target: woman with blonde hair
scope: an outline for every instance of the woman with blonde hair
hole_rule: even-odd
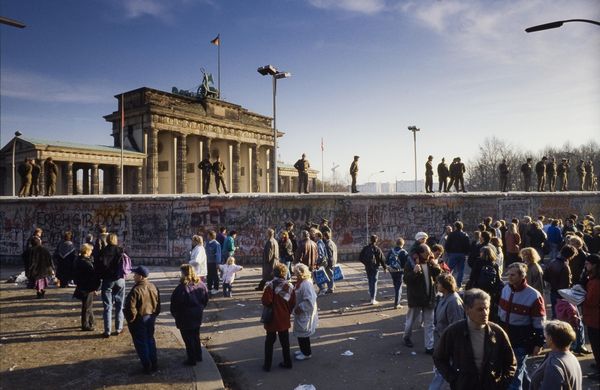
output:
[[[99,290],[101,282],[94,268],[92,258],[93,246],[90,244],[83,244],[80,250],[80,254],[74,265],[74,280],[76,284],[76,288],[73,296],[82,301],[81,316],[81,329],[84,331],[94,331],[95,321],[93,311],[93,302],[94,296],[98,294],[97,290]]]
[[[203,311],[207,304],[209,299],[208,290],[206,286],[196,274],[192,265],[188,264],[184,264],[180,267],[181,273],[180,283],[174,290],[171,297],[170,310],[175,320],[176,325],[180,332],[186,348],[187,358],[184,362],[185,365],[195,366],[197,362],[202,361],[202,353],[200,341],[200,327],[202,323]]]
[[[543,271],[539,263],[541,259],[536,249],[531,247],[521,249],[519,255],[523,262],[527,265],[527,269],[526,278],[528,285],[534,288],[543,296],[544,292]]]
[[[306,265],[300,263],[295,268],[295,273],[297,280],[295,288],[296,302],[294,310],[294,326],[293,331],[298,340],[300,351],[296,351],[295,356],[295,360],[304,360],[309,359],[312,355],[310,340],[310,336],[314,334],[318,325],[317,302],[317,295],[314,290],[311,273]]]

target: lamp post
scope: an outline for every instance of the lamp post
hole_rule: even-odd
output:
[[[5,17],[0,16],[0,24],[10,25],[10,26],[18,28],[25,28],[26,26],[23,22]]]
[[[15,131],[13,140],[12,151],[12,195],[16,197],[16,164],[15,160],[16,150],[16,143],[17,139],[23,134],[19,131]]]
[[[552,22],[534,26],[524,29],[528,33],[540,31],[557,28],[561,27],[564,23],[573,22],[581,22],[594,24],[600,26],[600,22],[586,19],[568,19],[570,20],[565,20]]]
[[[278,178],[277,155],[277,138],[276,115],[276,102],[277,80],[291,77],[291,73],[287,72],[282,72],[278,70],[272,65],[266,65],[257,69],[258,73],[264,76],[268,75],[272,76],[273,90],[272,97],[273,95],[273,128],[274,144],[272,160],[272,187],[275,193],[279,192],[278,191]]]
[[[414,178],[415,192],[417,192],[417,162],[416,141],[416,133],[421,130],[415,126],[410,126],[409,125],[408,130],[413,132],[414,144],[414,166],[415,176]]]

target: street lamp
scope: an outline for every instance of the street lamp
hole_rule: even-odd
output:
[[[414,161],[415,179],[414,177],[415,192],[417,192],[417,162],[416,141],[416,133],[421,130],[415,126],[408,126],[408,130],[413,132],[414,142]]]
[[[0,16],[0,24],[4,24],[9,25],[13,27],[21,28],[25,28],[26,26],[25,24],[17,20],[12,19],[5,17]]]
[[[582,22],[594,24],[600,26],[600,22],[591,20],[583,19],[572,19],[568,20],[565,20],[552,22],[531,27],[524,29],[528,33],[551,29],[562,27],[563,23],[574,22]]]
[[[278,70],[272,65],[266,65],[257,69],[258,73],[264,76],[272,76],[273,84],[273,126],[274,144],[272,160],[272,187],[275,193],[279,192],[278,191],[278,179],[277,156],[277,138],[276,115],[276,102],[277,80],[291,77],[291,73],[287,72],[282,72]]]
[[[13,140],[12,151],[12,192],[13,196],[16,196],[16,164],[15,160],[16,148],[16,143],[17,139],[23,134],[19,131],[15,131]]]

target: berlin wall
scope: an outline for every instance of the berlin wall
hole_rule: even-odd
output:
[[[40,198],[0,198],[0,257],[2,263],[18,263],[26,242],[36,227],[43,228],[43,243],[52,253],[65,229],[74,232],[74,242],[78,247],[88,233],[96,235],[98,225],[106,225],[109,231],[118,232],[120,241],[136,264],[177,264],[184,260],[191,247],[191,236],[196,233],[206,237],[208,231],[222,226],[238,231],[237,244],[240,248],[236,256],[239,264],[260,263],[266,228],[271,227],[279,232],[285,222],[291,220],[296,224],[296,233],[307,221],[320,222],[321,218],[328,218],[342,259],[355,259],[370,234],[376,234],[381,238],[383,250],[391,247],[397,237],[403,237],[410,241],[418,230],[439,236],[445,226],[459,219],[465,223],[465,230],[470,233],[485,216],[508,220],[526,215],[564,218],[573,213],[581,216],[588,213],[600,218],[600,193],[506,193],[428,194],[314,194],[305,195],[285,194],[237,194],[225,196],[161,196],[151,195],[129,196],[89,196]]]

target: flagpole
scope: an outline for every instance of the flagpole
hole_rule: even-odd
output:
[[[321,142],[322,158],[322,166],[321,173],[322,179],[322,192],[325,192],[324,175],[324,149],[323,138],[321,138]]]
[[[120,154],[120,192],[122,196],[124,193],[124,167],[123,163],[124,145],[124,108],[124,94],[121,95],[121,119],[120,142],[120,149],[121,147]]]
[[[221,48],[220,41],[220,32],[218,35],[219,40],[218,49],[218,96],[219,100],[221,97],[221,93],[220,76],[221,71],[220,62],[220,46]]]

